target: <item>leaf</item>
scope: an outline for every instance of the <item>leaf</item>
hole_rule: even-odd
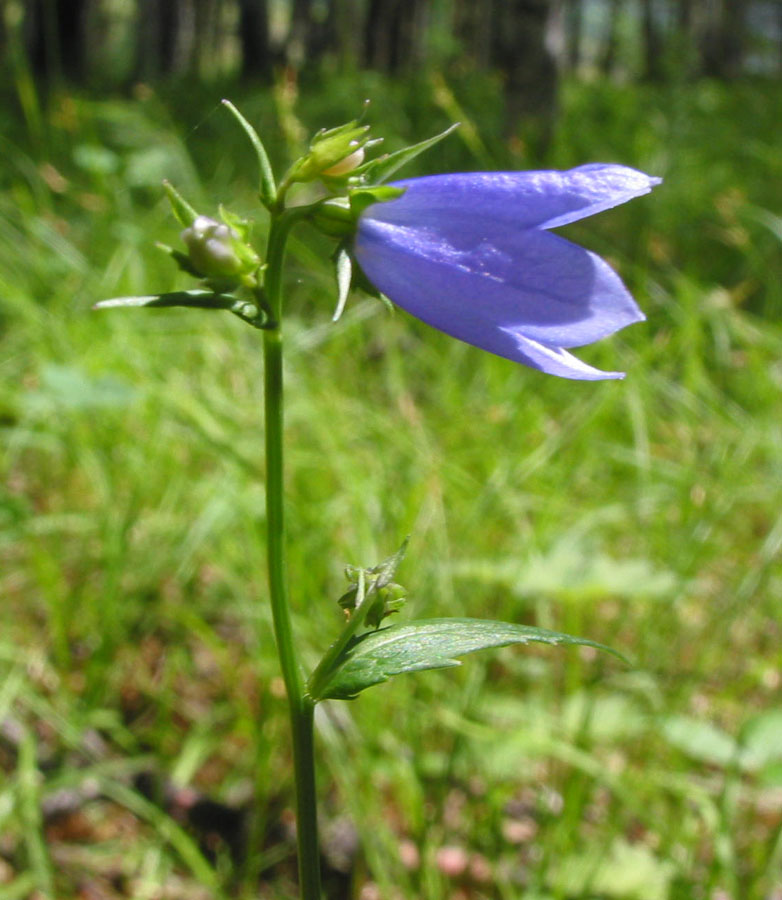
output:
[[[736,762],[738,753],[737,743],[731,735],[709,722],[683,715],[675,715],[665,719],[662,724],[662,736],[674,747],[694,760],[711,765],[726,767]]]
[[[373,184],[378,184],[385,181],[401,168],[417,156],[430,148],[451,134],[455,129],[459,127],[459,123],[455,123],[439,134],[413,145],[374,160],[354,170],[354,174],[360,173],[369,175]]]
[[[211,291],[194,289],[153,295],[119,297],[101,301],[94,305],[92,309],[127,308],[161,308],[182,307],[208,309],[227,310],[255,327],[262,327],[266,316],[254,304],[229,294],[222,294]]]
[[[324,680],[321,690],[313,699],[351,699],[366,688],[383,682],[396,675],[421,670],[452,667],[460,664],[456,657],[482,649],[535,642],[557,645],[584,645],[606,650],[620,656],[609,648],[588,640],[531,626],[471,618],[443,618],[423,620],[408,624],[392,626],[364,634],[352,641],[335,664],[332,674]]]
[[[749,719],[742,728],[740,738],[739,763],[743,771],[757,771],[771,764],[782,760],[782,708],[777,707],[763,712]]]

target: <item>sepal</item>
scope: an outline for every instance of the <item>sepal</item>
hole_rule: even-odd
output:
[[[399,550],[375,566],[367,568],[347,566],[345,570],[346,577],[350,583],[350,587],[337,602],[350,617],[362,610],[364,624],[375,629],[379,627],[383,619],[399,610],[404,604],[407,594],[406,589],[393,581],[396,570],[403,560],[408,544],[409,539],[405,539]]]
[[[174,216],[181,225],[186,228],[192,225],[198,215],[194,208],[187,202],[168,180],[163,180],[163,187],[166,193],[172,209]]]
[[[337,284],[337,304],[331,320],[336,323],[340,318],[344,310],[352,283],[353,266],[351,257],[344,243],[339,245],[333,258]]]
[[[270,210],[275,203],[277,191],[272,168],[264,146],[257,132],[249,122],[229,100],[223,98],[222,103],[232,114],[246,133],[255,151],[259,167],[259,193],[262,203]]]
[[[379,185],[386,181],[401,168],[409,162],[447,137],[459,127],[461,123],[454,123],[441,133],[418,143],[372,160],[357,168],[353,171],[352,176],[360,176],[362,181],[374,185]]]

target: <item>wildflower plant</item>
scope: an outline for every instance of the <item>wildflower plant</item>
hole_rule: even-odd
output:
[[[321,898],[315,779],[314,708],[323,699],[351,700],[365,689],[402,673],[459,665],[458,657],[485,648],[531,643],[602,646],[586,639],[525,625],[474,618],[402,619],[406,590],[395,581],[407,544],[377,565],[347,568],[348,588],[334,606],[341,629],[311,673],[303,670],[293,627],[285,562],[285,515],[283,489],[283,270],[287,240],[294,226],[307,223],[335,239],[336,321],[354,287],[384,297],[431,325],[467,343],[551,375],[582,380],[622,378],[622,373],[599,371],[568,353],[645,318],[617,275],[601,258],[550,231],[648,192],[660,180],[620,165],[587,165],[568,171],[468,173],[389,181],[402,166],[449,134],[453,129],[393,153],[366,157],[379,141],[370,139],[368,126],[356,121],[316,134],[306,154],[277,182],[262,142],[252,126],[230,102],[223,101],[255,148],[259,171],[259,197],[269,219],[265,250],[261,255],[252,243],[251,224],[220,207],[216,219],[199,213],[167,182],[164,186],[182,230],[183,249],[164,247],[181,269],[201,282],[195,289],[101,301],[95,307],[187,307],[229,311],[260,332],[263,338],[268,592],[277,649],[289,705],[295,778],[300,897],[306,900]],[[320,181],[324,197],[305,206],[288,202],[294,184]]]

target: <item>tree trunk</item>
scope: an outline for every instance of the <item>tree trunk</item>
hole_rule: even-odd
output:
[[[89,0],[32,0],[27,6],[26,28],[28,37],[29,55],[34,73],[43,82],[52,83],[64,78],[76,83],[83,82],[86,70],[86,24]]]
[[[540,155],[549,141],[555,112],[557,80],[556,63],[546,45],[546,34],[551,7],[550,0],[495,0],[494,27],[492,38],[493,61],[505,75],[504,88],[507,134],[521,138],[534,157]]]
[[[608,20],[603,42],[603,46],[599,58],[598,65],[600,70],[603,74],[610,75],[615,68],[618,43],[618,29],[620,6],[619,0],[610,0],[608,12]]]
[[[369,0],[365,29],[365,65],[392,74],[409,69],[414,62],[420,62],[423,55],[421,50],[425,42],[425,28],[426,0]]]
[[[658,25],[655,18],[655,5],[653,0],[642,0],[642,24],[644,67],[643,75],[648,80],[659,80],[662,74],[662,49]]]
[[[241,71],[243,76],[262,79],[268,82],[272,81],[273,62],[269,36],[268,8],[266,0],[240,0],[239,36],[241,44]]]
[[[568,70],[577,72],[581,63],[581,45],[583,25],[583,3],[579,0],[568,0],[565,6],[564,28],[565,32],[565,60]]]
[[[743,67],[746,33],[746,19],[748,0],[723,0],[705,24],[701,44],[701,55],[703,72],[708,76],[725,79],[735,78],[740,75]]]
[[[472,0],[458,0],[455,7],[454,18],[454,31],[458,41],[464,49],[464,54],[480,69],[486,69],[491,65],[492,47],[492,16],[486,14],[486,10]]]

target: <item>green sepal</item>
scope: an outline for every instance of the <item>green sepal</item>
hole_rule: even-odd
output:
[[[338,599],[338,604],[351,615],[362,615],[363,624],[371,628],[378,628],[384,618],[399,610],[405,602],[407,591],[402,586],[393,582],[394,575],[404,557],[410,538],[406,538],[398,550],[380,563],[372,567],[366,568],[346,566],[345,573],[351,587]]]
[[[333,322],[337,322],[343,313],[351,288],[353,267],[351,258],[344,243],[339,245],[333,258],[334,260],[337,285],[337,304],[332,319]]]
[[[406,625],[394,625],[365,633],[353,638],[333,665],[328,675],[320,680],[320,691],[312,700],[335,699],[353,699],[366,688],[386,681],[394,676],[410,672],[459,666],[457,657],[480,650],[534,642],[565,646],[582,645],[604,650],[622,659],[621,654],[599,643],[565,634],[524,625],[471,618],[424,619]]]
[[[182,271],[197,278],[201,278],[202,274],[194,267],[188,255],[178,250],[160,242],[158,242],[154,245],[171,257]]]
[[[406,553],[410,537],[406,537],[397,551],[376,565],[368,568],[363,568],[350,565],[345,567],[345,574],[349,581],[357,582],[359,572],[363,572],[368,585],[373,586],[378,589],[386,586],[391,583],[398,568],[401,564]]]
[[[331,197],[317,203],[311,208],[310,221],[319,231],[332,237],[349,238],[355,234],[359,217],[371,205],[396,199],[404,193],[404,189],[385,185],[347,188],[347,196]]]
[[[439,134],[413,145],[369,161],[358,167],[351,174],[355,176],[361,176],[371,183],[376,185],[384,182],[402,167],[419,155],[444,139],[459,127],[460,123],[455,123]]]
[[[262,304],[242,299],[232,295],[204,290],[188,290],[152,295],[119,297],[101,301],[92,306],[95,310],[115,308],[164,308],[181,307],[220,310],[227,310],[252,326],[261,329],[270,327],[269,317]]]
[[[277,190],[270,161],[260,138],[256,131],[248,121],[229,100],[223,99],[222,104],[229,110],[239,123],[249,138],[255,151],[259,166],[259,192],[261,200],[267,208],[271,208],[275,203]]]
[[[169,181],[163,180],[163,186],[171,205],[174,216],[184,228],[190,227],[198,216],[198,214],[173,186]]]
[[[405,189],[386,185],[376,185],[351,189],[348,194],[350,208],[356,221],[364,210],[375,203],[387,202],[404,195]]]

